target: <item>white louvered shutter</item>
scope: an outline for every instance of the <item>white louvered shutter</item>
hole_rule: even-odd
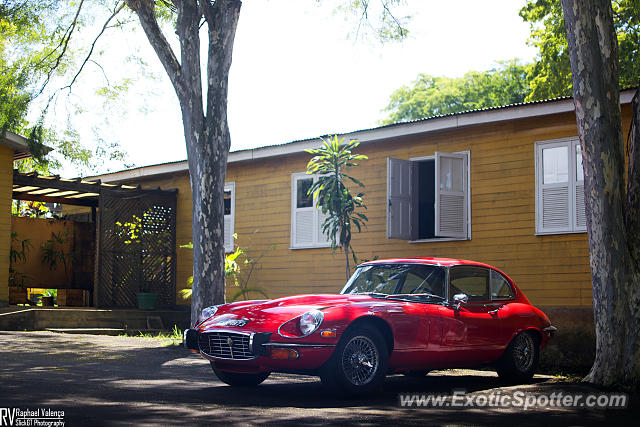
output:
[[[325,220],[329,215],[327,214],[323,214],[322,209],[319,205],[317,211],[318,222],[317,231],[317,241],[319,245],[327,245],[331,243],[329,237],[323,233],[322,229],[323,224]]]
[[[435,235],[439,237],[467,238],[468,234],[467,202],[468,183],[467,170],[467,158],[466,154],[441,153],[435,152]]]
[[[231,215],[224,215],[224,247],[226,252],[232,252],[234,248],[233,229],[233,220]]]
[[[575,223],[576,231],[586,231],[586,217],[585,206],[584,183],[584,174],[582,164],[582,155],[579,140],[576,140],[573,144],[573,151],[576,164],[574,176],[575,176]]]
[[[543,186],[542,191],[541,205],[542,211],[542,230],[547,231],[562,230],[566,231],[569,227],[569,190],[568,185],[558,185],[554,186]]]
[[[411,161],[391,158],[387,158],[387,238],[391,238],[409,240],[411,237]]]
[[[225,252],[233,252],[235,244],[233,236],[234,232],[235,218],[235,183],[226,183],[224,187],[225,197],[224,233],[223,235],[224,239],[224,244]],[[226,203],[229,199],[229,208],[227,212]],[[226,197],[228,193],[229,198]]]
[[[584,188],[584,184],[577,181],[576,186],[576,225],[577,229],[586,229],[586,214],[585,209]]]
[[[303,209],[297,209],[295,213],[295,238],[294,240],[295,246],[309,246],[313,244],[314,238],[314,213],[313,209],[305,208]]]

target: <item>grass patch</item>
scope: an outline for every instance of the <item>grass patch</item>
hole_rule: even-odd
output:
[[[156,340],[161,341],[164,346],[178,346],[182,345],[183,335],[182,337],[182,332],[178,328],[176,324],[171,331],[150,332],[146,332],[140,331],[136,335],[129,334],[122,334],[118,336],[125,337],[138,337],[152,339]]]

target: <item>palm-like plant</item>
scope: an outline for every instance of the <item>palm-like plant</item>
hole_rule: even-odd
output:
[[[358,161],[367,159],[367,156],[353,153],[360,143],[352,139],[347,143],[343,143],[344,139],[340,139],[336,135],[327,139],[322,138],[323,144],[322,148],[305,151],[315,156],[307,164],[307,174],[318,174],[318,180],[308,189],[308,194],[316,198],[323,214],[328,215],[322,225],[322,232],[331,239],[331,247],[334,252],[339,244],[343,248],[346,260],[346,278],[350,277],[350,267],[349,254],[353,256],[354,262],[358,262],[351,244],[353,226],[360,232],[367,219],[364,214],[356,211],[357,207],[367,209],[362,199],[364,193],[353,195],[347,185],[348,183],[363,187],[365,186],[358,180],[346,173],[349,168],[358,165]]]

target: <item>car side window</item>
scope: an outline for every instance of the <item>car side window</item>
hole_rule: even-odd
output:
[[[490,301],[489,290],[490,278],[488,269],[482,267],[470,266],[456,266],[451,269],[450,276],[450,298],[457,294],[463,293],[468,296],[469,301]]]
[[[417,265],[412,267],[407,272],[402,285],[402,289],[400,289],[395,293],[429,293],[444,297],[444,273],[443,268],[426,265]]]
[[[496,271],[491,270],[490,275],[491,297],[492,300],[509,300],[514,298],[514,294],[511,286],[508,281],[503,275]]]

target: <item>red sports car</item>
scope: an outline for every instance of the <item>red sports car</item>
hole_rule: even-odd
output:
[[[210,361],[214,371],[221,380],[233,386],[254,386],[265,380],[271,372],[282,372],[317,375],[330,387],[352,394],[365,394],[383,383],[386,374],[399,372],[414,376],[423,376],[433,369],[468,367],[494,364],[500,377],[512,381],[526,381],[532,377],[537,366],[539,353],[556,330],[543,312],[531,305],[523,293],[507,275],[492,266],[470,261],[440,258],[383,259],[361,264],[339,294],[300,295],[269,300],[237,302],[205,308],[197,328],[184,331],[184,344]]]

